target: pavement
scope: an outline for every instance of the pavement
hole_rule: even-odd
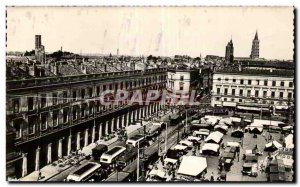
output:
[[[44,180],[51,181],[63,181],[63,179],[67,178],[67,176],[79,166],[71,166],[62,171],[58,172],[57,172],[50,177],[48,177]],[[140,124],[136,124],[134,125],[130,125],[126,127],[127,132],[128,136],[131,136],[135,134],[140,133],[143,128]],[[115,146],[120,145],[125,145],[125,142],[120,141],[119,142],[117,137],[115,137],[107,141],[101,140],[96,143],[103,143],[107,145],[108,145],[109,149]],[[93,143],[82,149],[82,152],[88,155],[89,154],[91,154],[92,149],[97,145],[94,143]],[[161,120],[167,120],[172,113],[168,111],[163,116],[158,119]],[[93,160],[82,160],[80,163],[80,165],[82,165],[88,162]],[[151,125],[151,121],[147,121],[146,126]],[[36,181],[37,177],[35,180],[32,181]],[[157,115],[153,115],[151,116],[155,116]]]

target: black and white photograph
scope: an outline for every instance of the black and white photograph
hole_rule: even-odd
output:
[[[296,178],[295,131],[295,104],[296,75],[294,35],[295,6],[105,6],[6,6],[6,75],[5,97],[6,135],[6,181],[13,183],[51,183],[55,182],[68,183],[129,183],[234,183],[294,183]]]

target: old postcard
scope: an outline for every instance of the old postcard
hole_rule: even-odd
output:
[[[6,7],[6,180],[17,182],[91,182],[101,183],[110,182],[204,182],[212,183],[245,182],[295,182],[295,174],[294,136],[295,112],[294,9],[290,7],[48,7],[17,7]]]

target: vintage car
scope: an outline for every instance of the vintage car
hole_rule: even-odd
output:
[[[251,163],[247,162],[249,163],[244,163],[243,166],[242,170],[242,174],[245,175],[256,177],[258,174],[258,164],[256,163]]]

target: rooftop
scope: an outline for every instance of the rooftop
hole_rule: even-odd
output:
[[[286,69],[276,69],[272,70],[260,69],[253,69],[241,68],[240,70],[239,66],[226,66],[228,67],[223,67],[216,70],[216,73],[222,73],[239,74],[255,75],[272,76],[289,77],[293,77],[294,75],[294,70]]]
[[[276,60],[272,61],[262,60],[251,60],[247,61],[241,61],[240,64],[244,67],[255,67],[268,68],[285,69],[295,69],[295,63],[292,61],[282,61]]]

